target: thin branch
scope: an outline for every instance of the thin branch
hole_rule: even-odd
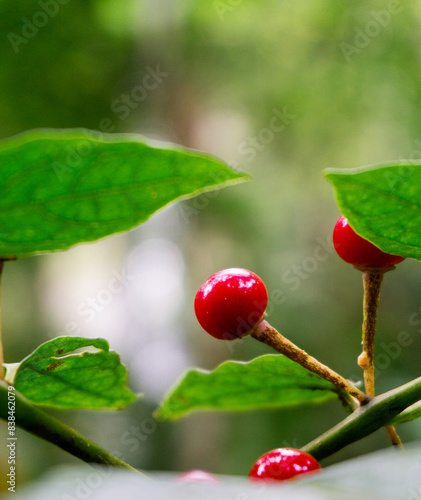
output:
[[[4,382],[0,382],[0,417],[7,421],[8,417],[8,402],[9,392],[13,393],[15,404],[14,410],[15,424],[25,430],[54,444],[78,458],[90,464],[98,464],[121,467],[140,474],[140,472],[121,460],[87,439],[76,431],[32,405],[29,401],[20,394],[14,390],[10,390]]]
[[[358,400],[361,404],[365,404],[371,399],[349,381],[325,365],[321,363],[316,359],[312,357],[306,352],[298,347],[289,340],[283,336],[264,319],[251,334],[252,337],[269,346],[312,372],[329,381]]]
[[[374,377],[374,340],[376,331],[377,319],[377,313],[379,304],[381,284],[383,279],[384,273],[380,271],[365,270],[363,273],[363,285],[364,289],[363,308],[363,315],[362,338],[363,349],[362,354],[359,359],[360,365],[364,370],[364,377],[366,393],[370,396],[375,396]]]
[[[416,379],[402,386],[374,398],[367,404],[362,406],[340,423],[304,447],[302,449],[313,456],[318,460],[324,459],[345,447],[367,436],[382,427],[387,425],[392,419],[408,407],[421,399],[421,377]]]
[[[394,426],[392,425],[388,425],[390,426],[385,426],[385,429],[387,433],[392,445],[398,447],[403,448],[402,442]]]
[[[380,299],[380,292],[383,279],[384,273],[392,268],[388,268],[385,270],[381,270],[367,269],[363,271],[363,286],[364,290],[363,307],[362,339],[363,349],[361,354],[358,359],[358,363],[364,371],[365,392],[370,396],[374,397],[375,393],[374,343],[377,324],[377,316]],[[395,446],[402,447],[402,443],[396,430],[393,426],[386,426],[385,428],[391,442]]]

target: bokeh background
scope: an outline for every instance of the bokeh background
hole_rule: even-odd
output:
[[[353,380],[361,379],[356,359],[360,351],[362,288],[360,273],[340,260],[332,250],[331,232],[339,214],[331,187],[321,175],[324,167],[352,167],[396,159],[421,157],[421,10],[418,2],[374,1],[364,4],[347,0],[258,0],[123,0],[1,0],[0,5],[0,138],[6,138],[28,129],[42,127],[84,127],[105,132],[135,132],[210,152],[253,175],[252,181],[170,206],[133,231],[63,252],[22,259],[5,265],[2,290],[5,361],[16,363],[44,341],[67,333],[107,338],[129,369],[131,388],[145,396],[124,412],[51,412],[139,469],[175,471],[200,467],[216,473],[245,475],[259,454],[279,446],[301,447],[346,416],[338,402],[313,407],[229,414],[210,412],[192,415],[173,423],[157,422],[152,415],[161,398],[186,368],[194,365],[210,370],[226,359],[247,360],[270,351],[250,338],[225,344],[205,335],[195,320],[192,304],[196,290],[210,274],[227,267],[247,267],[263,277],[270,295],[270,323],[309,352]],[[385,277],[381,302],[376,358],[378,391],[385,391],[419,375],[421,304],[421,264],[409,259]],[[78,461],[60,450],[22,431],[18,435],[18,485],[35,479],[53,465]],[[326,460],[325,465],[389,445],[385,433],[381,431]],[[405,441],[421,437],[421,424],[417,420],[398,429]],[[108,283],[118,273],[123,289],[109,300]],[[0,447],[0,477],[7,473],[5,439]],[[408,332],[406,346],[399,345],[400,332]],[[6,436],[6,426],[0,422],[1,435]]]

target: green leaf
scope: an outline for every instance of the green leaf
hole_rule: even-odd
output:
[[[282,355],[273,354],[261,356],[249,362],[228,361],[223,363],[212,372],[196,369],[189,370],[169,393],[156,413],[158,418],[167,419],[175,419],[188,412],[201,409],[236,410],[247,410],[266,407],[294,406],[305,404],[320,403],[337,397],[335,386],[309,371]]]
[[[92,241],[112,234],[130,229],[149,218],[153,213],[175,200],[194,196],[203,191],[216,188],[223,184],[246,180],[249,176],[230,167],[212,156],[175,145],[150,141],[138,135],[112,135],[79,129],[75,130],[35,130],[0,143],[0,257],[25,255],[41,252],[65,249],[78,243]]]
[[[385,252],[421,260],[421,165],[408,160],[399,162],[378,164],[354,169],[327,169],[325,173],[326,177],[334,186],[339,207],[343,215],[347,218],[355,231]]]
[[[404,423],[409,422],[416,419],[421,417],[421,402],[418,402],[410,406],[405,410],[394,418],[390,423],[390,425],[396,425]]]
[[[34,404],[65,409],[80,409],[84,408],[97,409],[119,409],[127,406],[135,400],[136,396],[126,387],[127,377],[127,370],[120,362],[119,354],[109,350],[109,343],[104,339],[87,339],[76,337],[59,337],[41,345],[30,355],[22,361],[16,373],[14,383],[15,389],[23,395]]]

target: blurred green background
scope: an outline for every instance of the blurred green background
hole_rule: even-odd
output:
[[[223,0],[219,1],[117,0],[0,1],[0,138],[38,127],[83,127],[106,132],[136,132],[214,153],[255,178],[250,182],[173,205],[134,231],[64,252],[23,259],[6,265],[2,290],[5,361],[18,362],[40,343],[76,328],[80,335],[106,337],[130,370],[130,386],[145,397],[124,412],[51,412],[138,468],[170,471],[201,468],[218,473],[245,475],[256,458],[269,449],[282,446],[301,447],[346,416],[337,401],[318,407],[230,414],[203,412],[173,423],[155,422],[152,413],[163,395],[187,367],[194,365],[210,369],[228,358],[247,360],[270,351],[250,339],[225,344],[205,335],[195,320],[192,304],[196,290],[210,274],[227,267],[247,267],[263,277],[270,295],[269,320],[286,336],[348,378],[358,380],[362,376],[356,362],[360,349],[362,289],[360,273],[340,260],[332,250],[331,232],[339,214],[330,185],[322,177],[324,167],[354,167],[388,160],[421,158],[421,12],[418,2],[373,1],[368,4],[345,1]],[[381,302],[377,350],[377,388],[380,393],[419,375],[420,334],[416,323],[421,317],[421,265],[409,259],[385,277]],[[33,480],[52,465],[77,462],[71,456],[21,431],[18,436],[18,484]],[[87,321],[88,298],[98,298],[114,273],[127,274],[125,289]],[[379,432],[324,461],[325,465],[389,445],[385,432]],[[404,441],[421,437],[421,425],[417,420],[398,429]],[[8,471],[5,440],[0,448],[0,477]],[[404,348],[397,343],[402,330],[409,333],[412,345]],[[6,436],[6,425],[0,423],[1,436]]]

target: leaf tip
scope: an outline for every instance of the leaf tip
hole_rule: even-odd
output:
[[[343,174],[346,169],[334,168],[327,168],[322,171],[322,172],[324,176],[328,181],[332,182],[332,178],[337,175],[339,174]]]

